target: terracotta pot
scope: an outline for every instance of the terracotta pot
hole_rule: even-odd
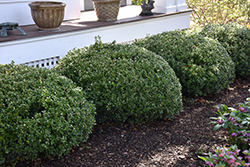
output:
[[[45,1],[35,1],[28,4],[30,5],[32,17],[34,21],[41,31],[42,30],[58,30],[58,29],[62,22],[64,18],[65,8],[66,4],[61,2]]]
[[[94,4],[94,8],[98,19],[98,21],[116,21],[119,12],[120,4],[121,0],[92,0],[93,4]]]

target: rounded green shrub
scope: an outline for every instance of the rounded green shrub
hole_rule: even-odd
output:
[[[250,30],[246,27],[240,25],[236,23],[230,23],[225,25],[219,24],[213,24],[207,25],[199,29],[194,30],[194,32],[198,33],[205,36],[215,39],[217,39],[226,49],[228,53],[232,59],[235,63],[235,65],[236,75],[241,76],[243,76],[250,75]]]
[[[225,49],[220,43],[212,39],[203,36],[198,34],[190,34],[186,31],[176,30],[175,31],[165,32],[155,35],[149,36],[141,40],[137,40],[134,44],[143,47],[160,55],[166,60],[173,69],[180,80],[182,87],[182,91],[183,95],[190,96],[196,96],[219,92],[222,89],[228,86],[229,83],[232,82],[235,77],[235,66]]]
[[[107,44],[103,43],[99,40],[96,40],[95,44],[81,49],[74,49],[59,61],[58,65],[54,67],[56,71],[70,78],[80,86],[81,86],[86,93],[87,99],[92,100],[96,104],[97,112],[96,118],[98,123],[112,122],[119,123],[133,123],[140,124],[160,118],[171,118],[182,110],[182,105],[181,86],[178,79],[173,71],[166,61],[159,56],[143,48],[129,45],[116,44],[115,42]]]
[[[47,69],[29,67],[12,63],[13,64],[0,65],[0,166],[8,164],[14,164],[21,159],[33,160],[39,157],[59,157],[66,153],[74,147],[87,140],[89,134],[90,134],[95,123],[95,107],[93,103],[87,101],[81,89],[74,84],[72,80],[54,73]]]

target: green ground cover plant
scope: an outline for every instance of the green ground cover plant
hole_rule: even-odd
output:
[[[47,69],[29,67],[12,63],[13,64],[0,65],[0,166],[9,165],[13,165],[19,160],[33,160],[39,157],[59,157],[66,153],[74,147],[87,140],[88,136],[91,132],[92,128],[95,124],[95,107],[92,103],[87,101],[80,88],[75,85],[71,80],[63,76],[54,73]]]
[[[109,122],[122,123],[131,123],[140,124],[158,119],[159,118],[171,118],[180,112],[182,108],[181,86],[178,79],[173,71],[166,61],[156,54],[139,47],[131,45],[116,44],[115,41],[109,44],[103,43],[97,38],[95,44],[88,47],[78,49],[74,49],[61,59],[58,64],[54,68],[57,72],[70,78],[80,86],[82,87],[86,94],[88,100],[94,101],[97,108],[97,114],[96,118],[98,123],[105,123]]]
[[[236,75],[242,76],[249,75],[250,75],[250,44],[250,30],[246,27],[242,26],[237,23],[230,23],[226,24],[213,24],[204,26],[204,27],[193,30],[193,32],[195,32],[208,37],[218,40],[226,49],[228,53],[232,59],[235,63]]]
[[[210,151],[209,154],[209,156],[204,157],[200,156],[198,157],[205,161],[206,164],[210,167],[239,167],[237,166],[244,167],[249,167],[250,165],[250,163],[248,163],[250,159],[250,150],[244,150],[242,153],[242,155],[240,155],[240,149],[238,149],[237,145],[233,145],[229,147],[217,147],[214,154],[213,155]]]
[[[250,149],[250,128],[249,130],[250,122],[250,103],[249,101],[244,103],[239,104],[239,108],[237,109],[229,107],[225,106],[227,105],[222,105],[216,106],[216,110],[215,110],[218,117],[212,117],[211,119],[216,120],[211,122],[211,123],[215,124],[214,130],[218,130],[221,127],[227,130],[228,132],[230,143],[235,144],[242,150]]]
[[[220,128],[224,128],[228,132],[229,138],[230,147],[223,147],[225,148],[218,147],[215,151],[215,155],[209,152],[209,156],[205,157],[198,157],[205,161],[208,166],[214,166],[218,167],[223,166],[235,166],[250,167],[250,129],[249,131],[250,123],[250,100],[249,97],[245,103],[239,103],[239,108],[237,109],[230,107],[225,106],[227,105],[222,104],[215,106],[215,113],[219,116],[210,118],[214,121],[210,122],[215,125],[214,128],[215,131]]]
[[[235,65],[228,54],[225,48],[217,41],[210,38],[205,37],[199,34],[192,34],[186,31],[175,30],[177,31],[164,32],[160,34],[149,36],[141,40],[137,40],[134,44],[147,49],[157,54],[162,56],[169,64],[173,69],[180,80],[182,87],[182,94],[191,97],[204,95],[212,93],[217,93],[222,89],[227,87],[229,83],[231,83],[235,77]]]

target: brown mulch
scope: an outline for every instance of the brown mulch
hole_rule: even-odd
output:
[[[145,124],[140,126],[128,124],[124,124],[119,126],[111,125],[96,125],[87,142],[72,150],[68,155],[64,156],[59,159],[55,158],[42,158],[32,162],[23,161],[18,163],[17,167],[35,166],[40,167],[117,167],[141,167],[145,166],[152,167],[168,166],[173,167],[206,167],[205,163],[196,156],[201,155],[205,155],[218,146],[224,146],[228,145],[226,141],[227,137],[226,131],[222,130],[214,132],[213,127],[209,122],[211,121],[210,117],[215,116],[213,105],[224,104],[228,106],[238,108],[237,103],[244,102],[249,95],[248,89],[250,88],[250,76],[242,78],[238,78],[227,88],[216,94],[195,98],[183,98],[184,108],[180,115],[172,120],[161,120]]]

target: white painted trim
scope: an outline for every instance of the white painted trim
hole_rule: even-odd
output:
[[[84,1],[85,0],[80,0],[80,7],[81,11],[84,11],[85,10]]]
[[[154,9],[152,11],[156,13],[173,13],[177,11],[176,0],[155,0],[154,7]]]
[[[126,0],[126,5],[132,5],[132,0]]]
[[[1,0],[0,3],[0,4],[13,3],[23,3],[30,2],[33,0]]]
[[[183,5],[179,5],[178,4],[177,9],[178,12],[187,10],[187,4],[181,4]]]
[[[177,11],[182,11],[187,10],[187,7],[186,0],[176,0]]]
[[[177,6],[170,6],[168,7],[164,6],[166,7],[162,6],[155,6],[155,7],[152,11],[152,12],[157,13],[167,13],[165,14],[169,13],[173,13],[177,12]]]
[[[176,12],[183,11],[187,10],[187,7],[186,0],[155,0],[154,6],[156,7],[152,10],[152,11],[156,13],[172,13]]]

